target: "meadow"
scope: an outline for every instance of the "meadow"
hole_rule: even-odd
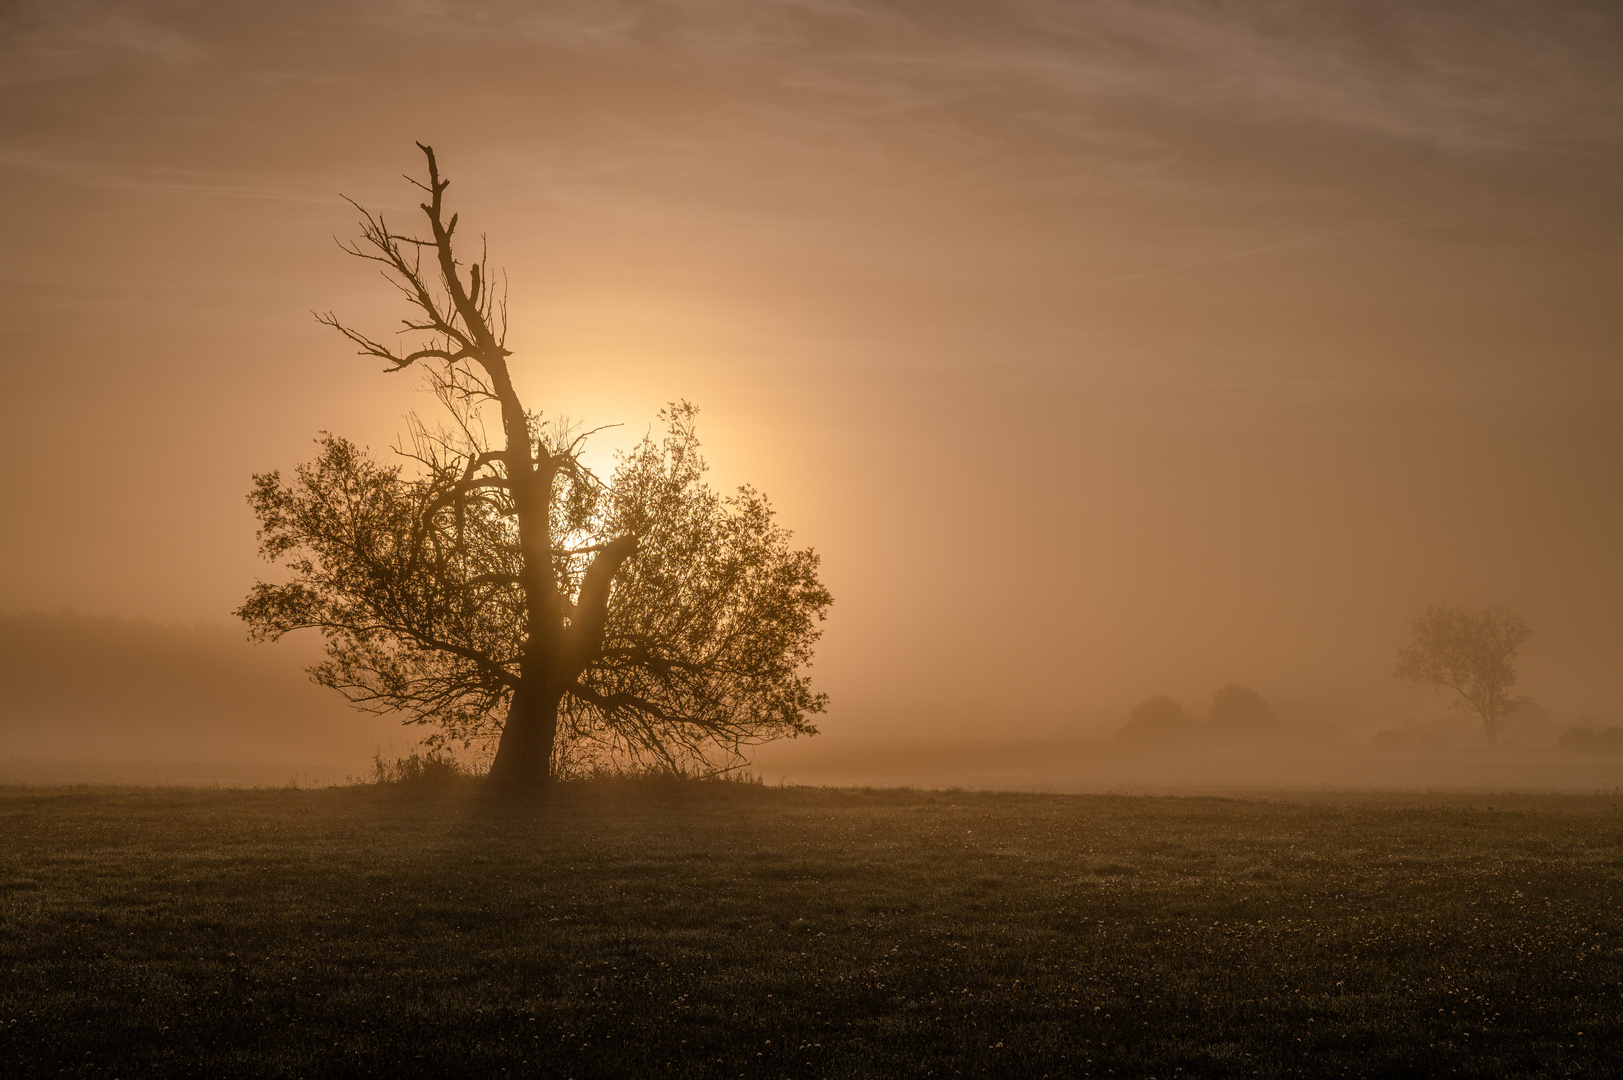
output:
[[[385,785],[275,790],[91,788],[0,788],[0,1057],[10,1075],[478,1076],[1603,1076],[1623,1064],[1623,802],[1619,795],[1371,795],[1232,798],[1025,794],[652,783],[567,784],[543,804],[489,803],[470,787]]]

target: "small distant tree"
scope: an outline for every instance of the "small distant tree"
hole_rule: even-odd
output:
[[[1488,742],[1494,745],[1507,718],[1531,699],[1512,693],[1517,681],[1515,662],[1518,649],[1531,637],[1531,630],[1519,616],[1505,608],[1471,609],[1433,605],[1411,621],[1411,643],[1400,648],[1394,676],[1414,686],[1429,686],[1456,692],[1454,706],[1474,713],[1482,721]]]
[[[1256,739],[1276,734],[1280,726],[1278,718],[1271,707],[1256,690],[1237,684],[1229,684],[1216,691],[1209,712],[1210,728],[1214,736],[1231,739]]]
[[[1199,724],[1186,714],[1181,704],[1165,695],[1156,695],[1134,707],[1127,722],[1118,734],[1120,741],[1134,743],[1153,743],[1186,741],[1199,734]]]
[[[462,262],[434,151],[419,144],[426,160],[421,234],[397,232],[379,215],[362,211],[361,238],[349,253],[377,264],[405,299],[404,346],[376,340],[326,315],[320,318],[390,370],[422,369],[444,410],[439,423],[415,422],[395,461],[379,461],[346,440],[325,434],[317,457],[286,478],[275,472],[257,475],[249,500],[260,522],[261,554],[285,569],[279,581],[257,584],[238,612],[258,639],[314,628],[326,639],[326,658],[311,674],[364,709],[394,712],[435,729],[431,742],[488,740],[497,746],[488,781],[499,788],[537,788],[553,778],[608,768],[702,775],[737,767],[748,744],[816,731],[809,718],[825,707],[805,673],[831,596],[818,579],[818,555],[792,546],[763,495],[747,487],[727,497],[706,486],[692,408],[683,402],[664,411],[665,434],[637,444],[605,481],[579,458],[585,435],[525,407],[514,384],[506,338],[507,301],[479,246],[476,259]]]

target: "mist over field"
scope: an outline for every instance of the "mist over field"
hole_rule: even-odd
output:
[[[261,784],[331,782],[366,775],[374,752],[398,757],[418,740],[395,720],[370,717],[308,681],[299,666],[315,659],[315,649],[254,648],[237,627],[203,624],[192,627],[61,614],[0,615],[0,781],[63,782],[172,782]]]
[[[352,710],[336,694],[311,684],[298,668],[315,660],[319,651],[293,642],[273,647],[249,645],[237,627],[204,624],[188,627],[71,614],[0,616],[0,683],[7,691],[0,713],[0,781],[235,784],[330,783],[372,777],[375,756],[389,760],[409,754],[424,733],[392,718]],[[1371,715],[1357,729],[1280,715],[1262,731],[1233,732],[1196,720],[1174,732],[1135,732],[1129,715],[1046,739],[949,739],[822,736],[759,746],[750,771],[769,783],[1065,791],[1240,792],[1274,789],[1611,790],[1623,776],[1623,717],[1585,714],[1557,719],[1536,706],[1513,717],[1497,746],[1487,746],[1480,724],[1437,701],[1417,716]],[[1595,732],[1600,741],[1572,737],[1573,728]],[[1206,703],[1191,703],[1190,712],[1200,716]],[[478,763],[486,747],[464,755]]]

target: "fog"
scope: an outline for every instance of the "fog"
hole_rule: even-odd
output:
[[[0,685],[6,689],[0,720],[0,783],[324,784],[371,777],[375,757],[391,760],[411,752],[424,730],[348,708],[337,695],[304,681],[297,667],[317,658],[312,645],[250,646],[235,627],[203,624],[190,627],[106,618],[32,614],[0,617]],[[1216,699],[1207,719],[1190,718],[1188,728],[1142,730],[1141,709],[1112,726],[1076,730],[1061,739],[822,736],[760,747],[750,775],[769,783],[1171,793],[1393,789],[1610,791],[1623,769],[1623,716],[1584,716],[1560,726],[1538,705],[1513,717],[1496,746],[1487,746],[1479,722],[1436,707],[1422,719],[1409,716],[1371,735],[1280,715],[1264,704],[1269,721],[1259,727],[1223,723]],[[478,763],[481,747],[462,754]]]
[[[339,193],[404,216],[418,139],[436,145],[464,225],[508,272],[515,370],[526,400],[550,413],[624,426],[597,437],[599,459],[640,437],[664,401],[692,399],[718,483],[755,483],[823,562],[835,603],[813,674],[832,700],[818,740],[762,750],[762,774],[838,782],[1173,786],[1217,783],[1616,785],[1619,759],[1562,751],[1560,732],[1623,720],[1623,503],[1619,289],[1623,284],[1623,14],[1581,3],[1236,5],[1009,0],[999,3],[294,3],[265,7],[157,1],[8,4],[0,64],[0,205],[9,251],[0,303],[9,333],[0,406],[0,612],[6,613],[3,761],[224,763],[333,776],[413,737],[302,681],[314,642],[250,648],[229,615],[262,570],[244,497],[252,472],[294,466],[327,429],[384,451],[425,399],[412,375],[385,376],[309,315],[315,309],[376,329],[399,317],[387,288],[332,246],[356,220]],[[1512,607],[1532,626],[1519,686],[1537,702],[1509,752],[1489,758],[1438,696],[1390,678],[1409,617],[1432,603]],[[1250,687],[1312,741],[1150,747],[1116,738],[1135,705],[1166,694],[1197,719],[1228,684]]]
[[[0,780],[106,780],[118,782],[319,783],[368,776],[373,755],[392,757],[409,751],[419,735],[401,729],[399,722],[353,711],[338,697],[306,681],[300,669],[317,651],[291,645],[253,648],[237,628],[218,625],[183,626],[59,614],[0,617],[0,685],[6,689],[0,720]]]

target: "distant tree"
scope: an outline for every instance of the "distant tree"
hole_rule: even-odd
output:
[[[1186,715],[1182,706],[1170,697],[1158,695],[1139,704],[1132,711],[1129,719],[1117,736],[1122,742],[1151,743],[1187,741],[1199,733],[1199,724]]]
[[[1511,693],[1517,681],[1515,661],[1518,650],[1532,634],[1521,617],[1504,608],[1474,610],[1447,606],[1431,606],[1411,621],[1411,642],[1399,649],[1394,676],[1414,686],[1427,685],[1456,692],[1455,706],[1472,712],[1482,721],[1489,744],[1495,743],[1507,718],[1531,699]]]
[[[493,285],[484,254],[463,269],[452,243],[459,219],[442,208],[445,189],[432,148],[419,145],[426,158],[426,237],[394,233],[381,216],[364,211],[360,240],[349,253],[380,264],[412,309],[402,331],[418,339],[395,349],[323,315],[319,318],[394,371],[419,366],[446,412],[433,427],[413,418],[410,441],[388,465],[330,433],[318,439],[319,454],[286,481],[276,472],[257,476],[249,500],[259,520],[262,555],[286,567],[285,581],[257,584],[238,613],[258,639],[314,627],[326,638],[326,660],[311,670],[314,678],[374,712],[398,711],[437,730],[430,741],[494,739],[497,747],[488,780],[498,787],[528,788],[602,764],[694,775],[736,767],[749,743],[817,731],[808,719],[826,705],[805,674],[831,596],[818,578],[818,555],[792,546],[763,495],[747,487],[726,498],[706,487],[691,405],[678,404],[663,412],[664,438],[644,437],[604,482],[580,462],[584,433],[524,408],[509,374],[505,295]],[[497,412],[500,437],[486,435],[484,408]]]
[[[1211,732],[1216,737],[1228,739],[1253,739],[1267,737],[1278,733],[1280,722],[1273,710],[1256,690],[1236,684],[1228,684],[1215,692],[1208,715]]]

